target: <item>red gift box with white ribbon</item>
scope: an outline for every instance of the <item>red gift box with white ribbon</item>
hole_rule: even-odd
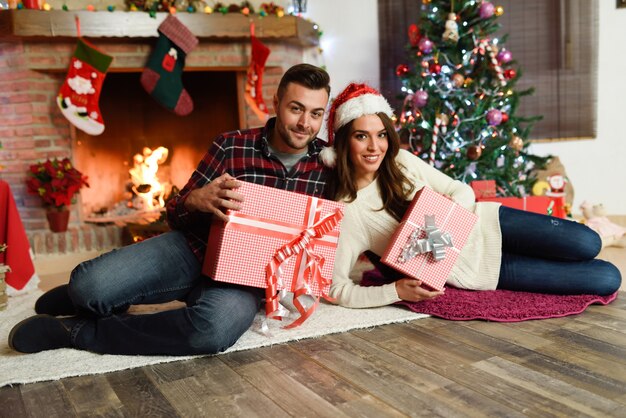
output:
[[[265,312],[269,315],[277,309],[276,294],[282,290],[294,292],[294,306],[297,295],[307,294],[316,297],[326,297],[331,282],[343,208],[341,203],[242,181],[242,186],[236,190],[246,196],[240,211],[228,211],[229,222],[214,219],[211,228],[202,272],[215,280],[266,289],[268,304]]]
[[[402,221],[395,232],[387,249],[382,257],[381,261],[408,276],[422,280],[423,284],[435,290],[442,290],[447,278],[468,238],[478,216],[449,199],[437,193],[427,186],[417,192]]]

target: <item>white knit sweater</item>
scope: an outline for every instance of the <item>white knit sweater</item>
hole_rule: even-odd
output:
[[[501,236],[498,213],[499,204],[488,202],[475,203],[474,193],[470,187],[459,181],[454,180],[407,151],[401,149],[396,160],[417,191],[426,186],[441,194],[451,196],[453,200],[479,217],[447,280],[448,284],[461,288],[480,290],[492,290],[497,286],[501,260]],[[350,272],[355,265],[360,254],[369,249],[380,257],[385,251],[392,236],[399,224],[388,212],[379,210],[383,205],[378,189],[378,180],[358,191],[356,200],[346,205],[336,255],[330,296],[336,299],[336,303],[346,307],[361,308],[389,305],[400,300],[395,289],[395,283],[372,287],[361,287],[350,278]]]

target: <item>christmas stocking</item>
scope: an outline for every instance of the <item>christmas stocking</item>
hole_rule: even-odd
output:
[[[177,114],[183,116],[189,114],[193,109],[193,102],[187,91],[183,87],[181,78],[187,54],[197,46],[198,40],[175,16],[169,15],[158,28],[159,36],[156,46],[141,76],[141,84],[148,93],[163,106]]]
[[[268,117],[268,111],[262,95],[262,78],[266,62],[271,50],[255,37],[254,32],[254,24],[251,24],[250,33],[251,31],[251,59],[247,73],[247,79],[244,98],[257,117],[262,121],[266,121]]]
[[[71,60],[67,76],[57,98],[57,103],[63,115],[75,126],[90,135],[100,135],[104,130],[104,122],[99,107],[98,102],[106,72],[113,58],[103,53],[80,37]]]

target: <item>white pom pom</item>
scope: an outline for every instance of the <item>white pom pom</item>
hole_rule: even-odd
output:
[[[331,168],[335,166],[337,157],[336,151],[334,147],[324,147],[321,151],[319,155],[320,159],[324,165]]]

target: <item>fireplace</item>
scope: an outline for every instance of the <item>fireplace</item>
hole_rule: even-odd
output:
[[[34,252],[40,254],[101,250],[122,245],[122,227],[114,223],[96,224],[86,221],[93,212],[109,208],[124,197],[124,190],[133,156],[145,147],[154,148],[164,146],[170,149],[168,160],[158,171],[175,185],[181,188],[217,133],[262,124],[243,101],[246,71],[249,60],[249,19],[241,15],[221,15],[181,14],[179,18],[201,41],[187,58],[183,81],[194,102],[194,111],[186,117],[176,116],[161,108],[141,87],[139,78],[155,42],[157,27],[165,17],[158,13],[156,20],[141,12],[76,12],[19,10],[0,12],[0,104],[3,108],[0,118],[0,163],[4,168],[0,176],[10,184]],[[55,98],[64,80],[70,58],[76,42],[73,17],[76,13],[80,16],[82,33],[100,49],[114,57],[102,89],[100,105],[106,129],[101,136],[90,136],[74,128],[62,115],[55,103]],[[71,156],[75,166],[89,176],[91,188],[82,190],[78,201],[71,209],[70,227],[67,233],[53,233],[48,230],[45,214],[38,197],[27,194],[25,184],[26,173],[29,165],[47,158]],[[291,65],[304,61],[315,62],[319,57],[317,33],[311,23],[294,16],[277,17],[268,16],[262,19],[255,18],[256,34],[271,50],[264,76],[264,96],[271,109],[271,99],[283,71]]]

